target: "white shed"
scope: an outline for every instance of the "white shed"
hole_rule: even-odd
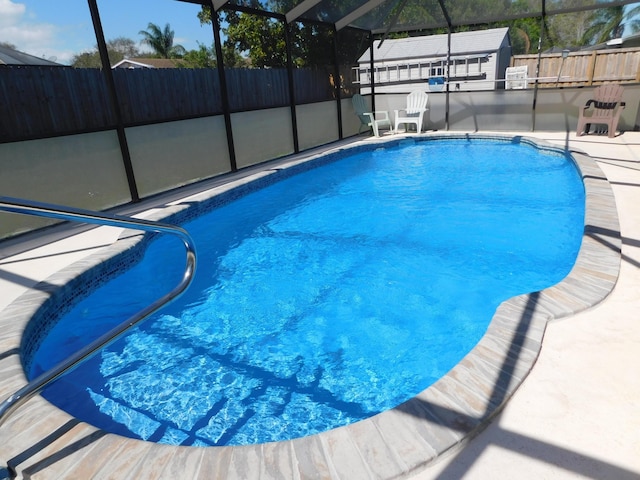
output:
[[[381,47],[379,40],[374,42],[374,68],[375,88],[377,93],[402,93],[415,89],[418,84],[424,86],[426,91],[437,91],[443,89],[447,73],[447,34],[383,40]],[[449,81],[451,90],[491,90],[504,88],[505,71],[511,58],[511,45],[507,27],[486,30],[455,33],[451,35],[451,57]],[[358,61],[359,66],[354,68],[355,82],[360,84],[362,93],[370,93],[371,75],[370,50],[368,49]]]

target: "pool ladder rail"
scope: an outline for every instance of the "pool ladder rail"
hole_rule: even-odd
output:
[[[193,240],[186,230],[177,226],[152,221],[102,213],[81,209],[0,196],[0,211],[92,224],[140,230],[148,232],[165,233],[177,235],[184,243],[186,250],[186,264],[183,276],[178,284],[169,292],[55,366],[29,382],[23,387],[0,403],[0,428],[15,410],[50,384],[119,338],[133,327],[182,294],[192,282],[196,266],[196,252]],[[3,473],[0,466],[0,480]]]

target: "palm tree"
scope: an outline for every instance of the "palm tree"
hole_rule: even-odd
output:
[[[636,31],[640,28],[640,22],[636,17],[640,12],[640,6],[633,7],[625,12],[625,6],[617,6],[597,10],[594,14],[591,25],[587,30],[583,38],[585,44],[594,43],[602,43],[613,38],[621,37],[627,25],[627,23],[632,33]]]
[[[153,50],[154,54],[161,58],[181,58],[187,51],[180,45],[173,45],[174,37],[174,32],[167,23],[163,31],[161,28],[153,23],[149,23],[147,29],[148,30],[142,30],[138,33],[144,37],[142,42],[150,46]]]
[[[628,22],[625,26],[629,26],[630,30],[628,33],[631,34],[637,33],[640,29],[640,5],[636,4],[636,6],[630,5],[628,10],[626,11],[625,16]]]

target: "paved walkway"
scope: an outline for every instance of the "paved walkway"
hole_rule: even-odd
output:
[[[499,480],[504,479],[640,479],[640,133],[628,132],[612,140],[602,137],[569,137],[570,147],[585,151],[595,158],[612,185],[617,202],[623,243],[621,272],[615,289],[605,301],[593,309],[548,325],[541,353],[533,370],[503,411],[491,425],[458,454],[442,461],[413,478],[414,480],[443,479]],[[564,134],[526,133],[563,146],[567,140]]]
[[[618,205],[623,241],[623,260],[620,277],[614,291],[603,303],[587,312],[550,324],[547,329],[541,354],[532,372],[495,421],[457,455],[447,458],[412,478],[416,480],[440,479],[570,479],[583,478],[614,479],[640,479],[640,326],[637,322],[640,307],[640,133],[628,132],[612,140],[602,137],[583,137],[578,139],[573,135],[522,132],[522,135],[542,138],[553,143],[583,150],[596,159],[612,184]],[[68,243],[65,252],[56,251],[53,246],[47,246],[10,258],[0,259],[0,311],[27,289],[63,267],[92,253],[87,244],[106,245],[116,238],[119,230],[113,228],[108,234],[102,229],[87,232]]]

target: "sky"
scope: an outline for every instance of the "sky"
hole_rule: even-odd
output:
[[[0,41],[14,45],[17,50],[64,64],[70,64],[73,56],[95,49],[96,41],[87,0],[0,0]],[[138,32],[146,29],[150,22],[163,28],[168,22],[175,33],[174,44],[181,45],[188,50],[197,49],[199,43],[208,46],[213,45],[213,36],[211,26],[207,25],[201,26],[197,18],[199,7],[193,4],[171,0],[97,0],[106,41],[120,37],[127,37],[139,43],[142,38]],[[149,51],[148,47],[140,44],[141,51]]]
[[[95,48],[96,40],[89,11],[87,0],[0,0],[0,41],[14,45],[17,50],[64,64],[69,64],[73,56]],[[197,16],[199,6],[174,0],[97,0],[106,41],[123,36],[139,42],[142,38],[138,31],[145,30],[150,22],[163,28],[168,22],[175,33],[174,42],[189,50],[198,48],[198,43],[210,46],[214,43],[211,25],[200,26]],[[141,45],[141,50],[149,51],[148,47]]]

